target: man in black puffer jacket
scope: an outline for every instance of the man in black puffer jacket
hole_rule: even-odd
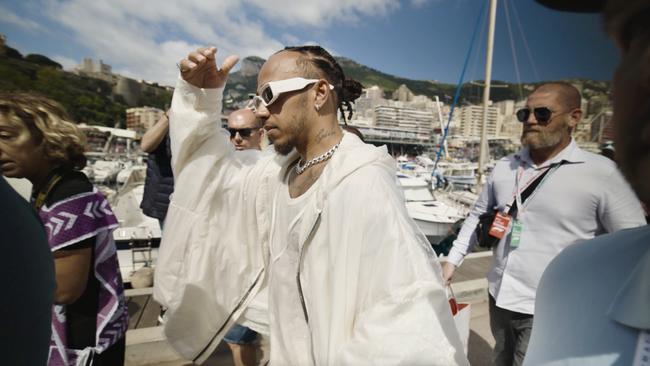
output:
[[[173,191],[174,187],[174,180],[171,165],[171,150],[169,140],[169,120],[166,112],[143,136],[141,142],[141,149],[149,154],[148,159],[145,185],[143,199],[140,207],[145,215],[159,219],[162,230],[169,203],[169,197]]]

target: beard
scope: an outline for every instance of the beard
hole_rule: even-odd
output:
[[[280,154],[285,156],[289,154],[298,144],[302,137],[301,135],[305,129],[305,124],[304,119],[299,116],[294,116],[291,122],[288,127],[284,131],[284,136],[280,136],[279,138],[270,140],[274,146],[275,151]]]
[[[296,144],[294,140],[293,139],[289,139],[289,140],[282,142],[272,141],[274,148],[275,151],[280,154],[284,156],[288,155],[294,148]]]
[[[570,133],[569,125],[567,120],[563,118],[563,123],[552,129],[545,128],[526,131],[524,126],[524,132],[522,133],[521,144],[534,150],[552,147],[558,145],[562,140],[565,134],[566,133]]]

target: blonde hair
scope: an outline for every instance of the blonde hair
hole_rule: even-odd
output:
[[[39,95],[24,93],[0,93],[0,114],[12,122],[24,124],[30,131],[36,143],[42,145],[46,159],[67,168],[74,169],[82,169],[86,164],[86,159],[84,155],[85,143],[85,136],[70,119],[64,108],[58,103]]]

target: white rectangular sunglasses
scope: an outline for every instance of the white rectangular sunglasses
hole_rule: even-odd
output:
[[[318,82],[321,79],[307,79],[300,77],[296,77],[292,78],[282,80],[271,81],[263,85],[260,89],[259,95],[254,95],[246,107],[255,111],[261,106],[267,107],[276,101],[282,93],[300,90],[311,84]],[[331,90],[333,90],[335,86],[328,84]]]

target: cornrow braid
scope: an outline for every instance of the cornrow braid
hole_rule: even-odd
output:
[[[352,103],[361,95],[363,86],[358,81],[351,79],[346,79],[342,68],[332,55],[323,48],[315,45],[299,46],[285,47],[285,51],[297,52],[305,56],[298,60],[297,64],[304,69],[307,77],[324,77],[334,86],[334,90],[337,97],[337,108],[340,112],[344,122],[347,126],[347,120],[351,119],[353,114]],[[318,73],[318,75],[313,74]]]

